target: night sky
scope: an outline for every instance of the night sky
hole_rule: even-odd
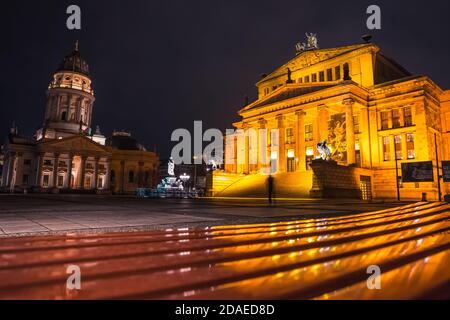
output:
[[[0,64],[0,134],[2,142],[14,120],[21,134],[32,135],[42,121],[45,104],[45,92],[51,76],[64,56],[72,51],[74,39],[80,39],[80,52],[89,63],[96,97],[93,126],[99,124],[104,134],[109,136],[113,130],[127,129],[150,150],[155,146],[162,156],[168,155],[172,145],[170,137],[173,130],[182,127],[193,131],[193,120],[203,120],[204,128],[231,128],[231,123],[237,119],[236,112],[242,107],[245,94],[253,101],[256,97],[255,84],[263,73],[268,73],[295,56],[295,42],[305,42],[305,32],[317,32],[319,47],[324,48],[360,43],[362,34],[371,33],[374,37],[373,42],[412,73],[429,75],[443,89],[450,89],[450,42],[447,35],[450,30],[450,1],[359,1],[279,0],[239,1],[231,0],[151,1],[147,0],[111,1],[48,0],[44,1],[16,1],[2,2],[0,25],[1,39]],[[71,4],[80,5],[82,12],[82,31],[69,31],[66,27],[66,7]],[[369,31],[366,27],[366,8],[371,4],[378,4],[382,10],[382,31]]]

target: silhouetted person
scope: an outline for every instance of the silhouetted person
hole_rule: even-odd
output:
[[[272,203],[274,184],[274,179],[271,174],[267,179],[268,197],[269,204],[271,205]]]

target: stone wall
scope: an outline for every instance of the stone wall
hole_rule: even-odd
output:
[[[314,160],[311,165],[313,172],[313,183],[310,192],[310,197],[315,198],[352,198],[361,199],[362,195],[360,183],[361,181],[361,176],[368,176],[372,179],[372,172],[366,169],[358,168],[351,166],[345,166],[339,165],[334,162],[329,162],[321,160]]]

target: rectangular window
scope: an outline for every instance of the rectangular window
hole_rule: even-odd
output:
[[[396,159],[399,160],[403,159],[402,150],[402,136],[400,135],[395,135],[394,138],[395,151]]]
[[[389,138],[390,137],[386,136],[384,137],[383,138],[383,160],[385,161],[389,161],[390,159],[390,145]]]
[[[401,126],[400,121],[400,111],[399,109],[395,109],[393,110],[392,111],[392,127],[395,128],[399,128]]]
[[[315,73],[311,75],[311,82],[317,82],[317,74]]]
[[[51,160],[44,160],[44,166],[52,166],[53,165],[53,161]]]
[[[406,140],[407,150],[407,158],[410,159],[415,159],[414,141],[414,134],[407,134],[406,136],[407,142]]]
[[[335,80],[340,80],[341,78],[341,70],[340,66],[336,66],[335,69]]]
[[[294,137],[293,128],[286,128],[286,130],[285,143],[289,144],[294,142]]]
[[[305,83],[309,83],[310,81],[310,76],[305,76]]]
[[[24,174],[22,179],[22,183],[25,185],[28,185],[29,183],[29,175],[25,174]]]
[[[389,116],[388,112],[382,112],[380,113],[381,121],[381,130],[385,130],[388,129],[389,125]]]
[[[87,175],[85,178],[84,184],[84,188],[86,189],[90,189],[91,187],[91,176]]]
[[[305,141],[312,141],[313,139],[313,126],[312,124],[308,124],[306,125],[305,126]]]
[[[298,83],[303,83],[303,79],[301,76],[298,80]]]
[[[43,187],[49,187],[50,176],[48,175],[44,175],[43,178]]]
[[[287,153],[287,172],[294,172],[295,170],[295,154],[294,149],[289,149]]]
[[[320,71],[319,74],[319,80],[320,82],[324,82],[325,80],[325,76],[324,71]]]
[[[306,147],[306,169],[309,170],[311,169],[310,165],[311,163],[314,159],[314,151],[313,147]]]
[[[404,119],[404,126],[411,126],[413,125],[412,116],[412,112],[411,107],[407,107],[403,109]]]
[[[327,76],[327,81],[333,81],[333,78],[332,69],[330,68],[326,70]]]
[[[64,176],[62,175],[58,175],[57,186],[61,188],[62,187],[64,186]]]
[[[359,119],[359,115],[355,115],[353,116],[354,128],[354,133],[360,133],[360,126]]]

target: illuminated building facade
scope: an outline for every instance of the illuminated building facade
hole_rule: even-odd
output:
[[[348,167],[347,171],[340,173],[331,166],[327,176],[335,176],[337,190],[341,187],[339,183],[356,185],[362,198],[395,198],[397,187],[395,168],[405,162],[432,160],[435,166],[437,144],[439,161],[450,159],[450,91],[445,91],[426,76],[414,76],[393,60],[384,55],[377,45],[370,43],[359,44],[327,49],[307,49],[300,52],[291,60],[257,82],[258,96],[257,100],[247,105],[237,113],[242,119],[232,125],[245,135],[235,133],[227,136],[225,146],[225,170],[214,174],[214,194],[225,196],[260,196],[265,194],[265,181],[268,173],[274,174],[279,196],[296,197],[309,197],[319,181],[311,167],[311,161],[319,156],[316,145],[325,139],[339,168]],[[399,182],[400,195],[404,199],[420,199],[422,193],[426,192],[429,199],[437,199],[436,167],[434,182],[406,183]],[[443,192],[447,192],[448,184],[441,183]],[[398,176],[402,176],[399,168]]]
[[[1,188],[5,191],[20,191],[24,189],[42,192],[72,192],[76,191],[106,193],[133,193],[137,187],[150,187],[156,183],[158,160],[156,153],[148,151],[127,133],[116,132],[108,139],[102,135],[98,126],[94,132],[92,128],[93,105],[95,100],[88,64],[81,55],[76,42],[74,51],[65,57],[54,74],[47,91],[47,100],[42,128],[38,129],[34,138],[30,138],[19,135],[17,127],[13,126],[3,149],[4,163],[2,170]]]

